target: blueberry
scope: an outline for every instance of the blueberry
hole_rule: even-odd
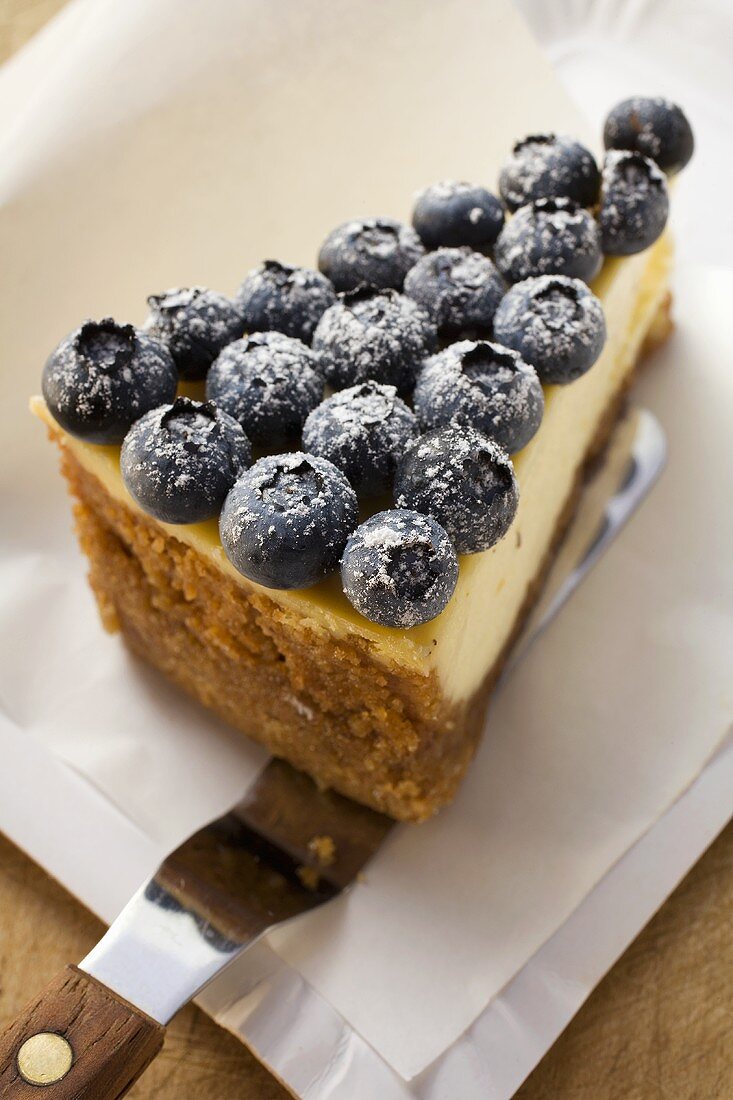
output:
[[[220,519],[220,535],[226,554],[236,569],[246,577],[266,587],[284,589],[305,588],[317,583],[337,568],[348,537],[359,521],[356,495],[343,474],[329,461],[300,452],[262,458],[236,482],[225,502]]]
[[[516,351],[488,341],[463,341],[450,345],[427,361],[418,379],[414,394],[414,404],[421,428],[428,430],[453,423],[473,426],[511,453],[518,451],[528,443],[540,426],[544,408],[543,390],[536,372]]]
[[[436,329],[425,312],[409,298],[392,290],[376,292],[366,287],[343,295],[340,301],[325,312],[316,329],[313,340],[313,349],[318,355],[320,369],[331,387],[340,389],[369,380],[396,386],[401,393],[411,390],[422,359],[434,349],[436,342]]]
[[[606,119],[603,136],[605,149],[621,149],[638,152],[655,161],[660,168],[669,173],[674,173],[684,168],[691,158],[694,150],[694,137],[689,121],[680,107],[665,98],[636,96],[622,101],[613,108]]]
[[[310,349],[300,341],[279,333],[255,333],[235,341],[224,348],[209,370],[206,383],[206,397],[237,419],[253,443],[273,449],[297,439],[307,416],[322,399],[324,386],[316,357]]]
[[[593,156],[583,145],[568,136],[545,133],[526,137],[514,145],[511,156],[500,172],[500,193],[507,207],[512,211],[537,199],[548,197],[568,197],[584,207],[596,204],[600,179],[597,165]]]
[[[463,182],[445,181],[431,185],[419,194],[413,211],[412,222],[424,245],[429,248],[466,245],[479,250],[489,249],[494,243],[504,223],[504,211],[500,200],[483,187]]]
[[[562,274],[590,281],[596,276],[602,264],[601,239],[598,224],[590,212],[568,199],[540,199],[521,207],[507,223],[497,240],[494,253],[496,264],[508,282],[516,282],[534,275]]]
[[[390,489],[396,463],[406,444],[419,434],[416,416],[398,396],[395,387],[367,381],[333,395],[310,413],[303,429],[303,446],[307,452],[329,460],[346,475],[358,495],[367,497]]]
[[[179,397],[173,404],[154,409],[135,422],[125,437],[121,452],[120,467],[123,480],[130,494],[144,510],[162,522],[173,524],[196,523],[218,515],[227,494],[242,471],[251,463],[252,455],[250,442],[239,424],[227,414],[211,405]]]
[[[503,281],[493,262],[481,254],[466,248],[442,248],[428,254],[413,267],[405,280],[405,293],[416,301],[429,315],[437,326],[439,334],[449,337],[472,333],[489,333],[495,311],[505,289]]]
[[[336,300],[336,293],[330,281],[319,272],[305,268],[286,265],[269,259],[248,274],[237,294],[236,301],[242,315],[244,327],[248,332],[265,331],[277,331],[310,344],[314,330],[321,316]]]
[[[474,428],[452,425],[432,430],[409,445],[396,471],[394,497],[397,507],[410,509],[430,515],[442,525],[459,553],[474,553],[488,549],[504,536],[512,523],[518,504],[518,489],[511,461],[499,445]]]
[[[68,432],[94,444],[116,444],[121,442],[133,421],[151,409],[174,398],[177,385],[177,373],[172,357],[163,344],[130,325],[119,325],[110,317],[97,322],[87,321],[63,339],[47,360],[42,374],[42,393],[55,420]]]
[[[212,362],[225,346],[243,334],[243,323],[239,309],[232,300],[221,294],[203,287],[169,289],[161,294],[148,296],[150,312],[144,326],[146,331],[162,340],[169,348],[182,379],[195,380],[203,378]]]
[[[602,174],[601,203],[599,217],[603,251],[610,255],[630,255],[644,250],[657,240],[665,228],[669,210],[668,190],[664,174],[654,162],[638,153],[612,150],[606,154]]]
[[[349,221],[334,229],[325,240],[319,253],[318,264],[320,271],[329,278],[338,291],[348,291],[366,285],[376,288],[401,289],[407,272],[424,253],[423,245],[413,229],[398,221],[384,218]]]
[[[602,304],[582,281],[561,276],[540,276],[518,283],[510,289],[502,301],[494,318],[494,332],[497,340],[520,353],[526,361],[533,365],[543,383],[562,384],[572,382],[586,372],[600,356],[607,335]]]
[[[384,626],[408,629],[435,618],[446,606],[455,588],[458,576],[458,563],[455,551],[446,532],[433,518],[413,511],[396,509],[375,514],[355,530],[347,542],[341,565],[341,574],[344,593],[357,611],[370,620]]]

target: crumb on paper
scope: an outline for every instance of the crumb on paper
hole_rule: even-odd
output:
[[[316,835],[309,840],[308,845],[308,850],[316,859],[320,866],[326,867],[332,865],[336,857],[336,846],[332,837],[327,835]]]
[[[297,867],[296,873],[302,884],[307,889],[313,891],[317,890],[320,876],[316,868],[304,865]]]

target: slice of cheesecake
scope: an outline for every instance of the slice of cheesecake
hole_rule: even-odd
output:
[[[607,330],[606,349],[590,371],[571,385],[546,387],[544,418],[535,438],[513,458],[521,498],[510,534],[488,551],[461,558],[457,589],[445,610],[434,621],[406,630],[381,627],[362,618],[344,598],[337,576],[299,592],[265,589],[238,574],[223,553],[216,522],[171,526],[150,518],[131,499],[120,476],[118,447],[91,445],[65,433],[40,398],[32,406],[60,447],[63,470],[76,501],[75,514],[80,542],[90,561],[90,578],[106,628],[121,631],[129,647],[230,723],[323,783],[402,820],[424,820],[452,799],[475,750],[483,726],[487,700],[514,639],[537,594],[579,492],[584,468],[608,438],[637,364],[648,344],[661,342],[668,329],[670,242],[665,235],[651,249],[630,257],[607,259],[592,287],[604,306]]]

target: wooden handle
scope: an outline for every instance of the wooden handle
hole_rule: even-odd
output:
[[[79,969],[70,965],[36,997],[0,1035],[0,1100],[120,1100],[158,1053],[163,1043],[164,1028]]]

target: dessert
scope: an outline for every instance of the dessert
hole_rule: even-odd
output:
[[[494,216],[481,239],[466,240],[467,227],[497,212],[478,186],[437,184],[418,199],[414,229],[385,218],[350,222],[331,233],[320,253],[321,275],[268,262],[249,276],[235,301],[195,287],[155,296],[145,331],[107,321],[83,324],[50,357],[34,408],[60,446],[63,469],[75,498],[78,530],[105,625],[121,631],[129,646],[223,718],[326,785],[403,820],[423,820],[452,799],[478,742],[492,685],[539,588],[576,497],[584,465],[607,439],[644,345],[665,338],[671,246],[665,231],[667,190],[664,173],[638,149],[608,151],[602,175],[588,151],[569,139],[540,134],[519,143],[500,178],[508,220]],[[517,222],[534,227],[516,234],[511,251],[524,266],[498,269],[488,252]],[[650,126],[668,134],[657,108]],[[596,276],[599,240],[606,256]],[[590,288],[576,273],[578,256]]]

